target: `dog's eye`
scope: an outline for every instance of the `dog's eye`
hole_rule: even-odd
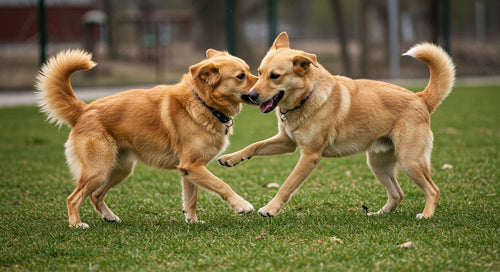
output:
[[[275,73],[271,73],[270,76],[271,79],[277,79],[281,76],[280,75]]]
[[[245,73],[241,73],[236,76],[239,80],[243,80],[245,77],[246,76]]]

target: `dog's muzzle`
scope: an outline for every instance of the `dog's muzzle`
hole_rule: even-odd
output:
[[[241,99],[246,102],[250,104],[256,104],[250,100],[248,95],[247,94],[243,94],[242,96],[241,94]]]
[[[248,96],[249,101],[255,104],[258,104],[258,100],[259,94],[257,92],[251,91],[250,91],[247,96]]]

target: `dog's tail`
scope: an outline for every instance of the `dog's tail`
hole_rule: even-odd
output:
[[[455,67],[452,60],[448,54],[440,47],[430,43],[421,43],[414,46],[402,55],[408,55],[420,60],[426,62],[430,70],[430,78],[427,87],[421,92],[416,94],[423,98],[427,105],[430,113],[432,113],[447,96],[450,93],[455,81]]]
[[[61,125],[65,123],[71,127],[75,125],[77,120],[86,108],[87,104],[77,99],[72,88],[70,81],[70,75],[77,70],[89,70],[97,64],[91,61],[91,55],[82,50],[66,50],[53,57],[42,67],[35,86],[38,92],[36,93],[39,100],[38,104],[47,117],[48,121]]]

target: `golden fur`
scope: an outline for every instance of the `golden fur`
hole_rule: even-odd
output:
[[[253,206],[233,191],[231,187],[216,177],[205,168],[206,163],[222,152],[228,144],[227,132],[231,132],[232,121],[223,124],[202,102],[228,116],[235,116],[241,110],[242,95],[246,94],[257,79],[250,72],[245,62],[224,52],[208,49],[207,59],[190,67],[190,73],[185,74],[177,85],[160,85],[148,90],[135,89],[99,99],[89,104],[79,101],[75,96],[70,83],[70,74],[78,70],[87,70],[94,66],[90,55],[80,50],[70,50],[60,53],[49,61],[41,70],[36,85],[40,99],[40,105],[50,121],[60,124],[66,123],[72,129],[65,146],[67,162],[76,180],[76,188],[67,199],[69,222],[70,227],[89,227],[80,220],[79,209],[86,197],[90,197],[91,201],[97,212],[107,221],[121,221],[105,204],[104,197],[108,190],[131,174],[138,159],[150,166],[167,169],[179,169],[182,176],[183,200],[183,209],[187,222],[197,222],[196,209],[197,191],[198,185],[218,194],[238,213],[248,213],[253,211]],[[196,98],[195,91],[200,98]]]
[[[416,216],[420,218],[431,218],[434,214],[440,192],[430,177],[430,157],[433,139],[430,124],[430,115],[451,91],[455,77],[455,70],[452,60],[440,47],[427,43],[419,44],[410,49],[406,54],[426,62],[430,69],[430,80],[424,91],[415,93],[398,86],[383,82],[370,80],[355,80],[345,77],[332,75],[316,61],[316,55],[297,50],[290,49],[287,33],[281,33],[263,59],[259,68],[259,79],[249,94],[250,99],[260,105],[261,111],[268,112],[277,107],[276,113],[279,121],[279,131],[277,135],[266,140],[252,144],[240,151],[219,157],[219,163],[228,166],[233,166],[253,156],[271,155],[292,152],[298,147],[301,153],[299,161],[274,198],[265,206],[258,211],[261,216],[275,216],[316,166],[322,157],[340,157],[366,151],[368,165],[376,177],[386,188],[389,201],[376,214],[393,211],[403,199],[403,193],[396,179],[396,165],[423,189],[426,199],[424,211]]]

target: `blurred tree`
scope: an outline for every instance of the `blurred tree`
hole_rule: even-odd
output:
[[[440,31],[439,26],[439,0],[429,0],[427,1],[428,11],[424,18],[428,18],[429,26],[430,37],[430,41],[436,44],[438,44],[439,40],[439,35]]]
[[[118,57],[117,49],[115,45],[115,38],[114,34],[115,26],[114,20],[115,16],[115,6],[113,2],[113,0],[103,0],[102,3],[102,7],[103,11],[106,15],[107,19],[107,28],[106,26],[107,34],[107,41],[106,39],[108,49],[108,53],[110,58],[115,59]]]
[[[368,77],[368,70],[369,72],[368,65],[369,65],[368,60],[368,53],[369,41],[367,32],[367,19],[368,5],[368,0],[361,0],[360,8],[361,12],[360,19],[360,41],[361,45],[360,60],[360,77]]]
[[[38,3],[38,13],[39,35],[39,51],[40,56],[39,65],[43,65],[46,61],[46,42],[47,44],[46,37],[46,10],[45,1],[43,0],[39,0]]]
[[[194,36],[197,47],[203,50],[210,48],[214,48],[220,50],[229,50],[232,45],[228,44],[229,39],[227,31],[230,29],[234,35],[231,39],[234,43],[234,54],[246,60],[251,64],[253,57],[251,49],[247,42],[243,23],[249,14],[259,6],[262,1],[252,0],[254,1],[243,1],[229,0],[231,3],[226,0],[214,0],[210,1],[198,0],[192,0],[195,16],[197,31]],[[233,10],[228,11],[234,13],[228,17],[227,4],[230,4]],[[231,22],[230,17],[235,18],[235,22]],[[227,24],[233,24],[229,28]]]
[[[192,0],[195,15],[194,18],[196,26],[196,32],[194,36],[196,45],[199,49],[215,48],[221,50],[226,48],[226,38],[225,33],[226,29],[225,22],[225,0],[213,0],[209,1],[199,0]]]
[[[235,44],[236,46],[235,55],[243,59],[245,59],[250,66],[254,66],[255,62],[253,60],[253,54],[252,50],[247,41],[245,32],[244,23],[251,12],[256,2],[265,2],[263,1],[239,1],[235,0],[235,19],[236,17],[235,26]]]
[[[310,31],[310,25],[309,27],[308,17],[309,11],[311,4],[309,1],[305,0],[295,0],[293,5],[294,11],[294,18],[296,29],[296,36],[299,37],[307,37],[308,31]]]
[[[343,16],[343,13],[340,2],[339,0],[331,0],[330,5],[332,12],[333,18],[335,22],[336,32],[340,43],[341,53],[341,57],[345,74],[351,75],[351,68],[350,59],[347,46],[347,41]]]

